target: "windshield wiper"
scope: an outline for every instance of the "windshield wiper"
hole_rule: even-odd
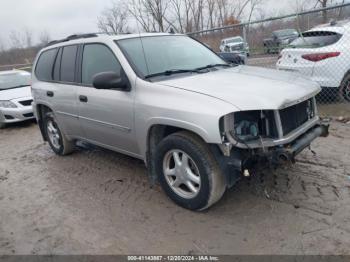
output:
[[[221,66],[224,67],[231,67],[231,65],[227,64],[210,64],[208,65],[194,69],[196,71],[205,70],[203,69],[208,69]]]
[[[189,73],[202,73],[201,71],[205,69],[209,69],[215,67],[221,66],[226,67],[231,67],[231,65],[227,64],[212,64],[193,69],[179,69],[167,70],[162,72],[151,74],[145,76],[145,79],[148,79],[153,77],[162,76],[169,76],[174,74]]]
[[[162,72],[146,75],[145,78],[146,79],[159,76],[169,76],[174,74],[189,73],[198,73],[198,70],[194,70],[180,69],[176,69],[172,70],[167,70]]]
[[[31,85],[28,84],[24,84],[26,85],[20,85],[12,87],[6,88],[7,89],[3,89],[1,90],[6,90],[18,88],[29,86]]]

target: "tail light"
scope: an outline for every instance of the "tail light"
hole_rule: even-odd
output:
[[[302,58],[313,62],[316,62],[330,58],[339,56],[340,54],[340,52],[327,52],[329,53],[325,53],[307,54],[302,56]]]

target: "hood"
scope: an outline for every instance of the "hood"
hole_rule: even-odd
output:
[[[19,98],[24,97],[30,97],[31,95],[31,91],[30,86],[26,86],[26,87],[17,88],[4,90],[0,90],[0,100],[10,100]]]
[[[278,37],[278,39],[283,40],[291,39],[295,39],[299,37],[298,35],[292,34],[293,35],[289,35]]]
[[[239,46],[245,44],[242,42],[236,42],[234,43],[229,43],[225,45],[231,47],[235,46]]]
[[[160,84],[206,95],[228,102],[241,110],[270,110],[283,108],[307,99],[318,93],[321,89],[319,85],[298,74],[294,73],[275,70],[256,67],[244,66],[239,66],[232,68],[219,70],[207,73],[192,75],[188,77],[176,78],[160,82]]]

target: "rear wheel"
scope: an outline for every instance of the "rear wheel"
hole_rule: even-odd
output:
[[[50,146],[55,153],[59,155],[66,155],[72,153],[74,150],[74,143],[73,141],[69,141],[61,131],[56,121],[53,113],[51,112],[47,112],[44,117],[44,121],[43,121],[46,137],[50,145]]]
[[[155,160],[156,170],[160,184],[165,192],[174,202],[183,207],[192,210],[203,210],[209,207],[218,201],[222,196],[226,189],[225,179],[220,170],[217,163],[208,147],[208,145],[195,135],[188,132],[178,132],[167,137],[158,145],[155,156]]]
[[[350,102],[350,74],[346,75],[342,82],[340,89],[340,95],[342,99],[343,100],[349,102]]]

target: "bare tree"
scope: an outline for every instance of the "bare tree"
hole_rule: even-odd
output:
[[[215,25],[217,17],[217,8],[216,10],[217,5],[217,1],[215,0],[207,0],[207,4],[208,18],[208,23],[207,27],[211,29],[215,27]]]
[[[105,8],[102,13],[100,17],[98,17],[98,20],[97,25],[99,29],[100,30],[105,33],[115,33],[113,34],[125,33],[129,31],[128,22],[128,15],[129,9],[128,11],[127,6],[120,1],[115,1],[117,2],[113,2],[111,7],[109,8]]]
[[[3,53],[5,50],[5,45],[2,40],[1,38],[0,41],[0,53]]]
[[[51,40],[51,38],[49,34],[46,30],[45,30],[41,32],[39,36],[39,39],[40,45],[44,45],[48,44]]]
[[[32,44],[33,36],[33,32],[28,28],[27,27],[24,31],[24,35],[26,47],[32,47],[33,43]]]
[[[25,44],[24,43],[25,41],[21,32],[14,30],[12,30],[9,35],[9,40],[11,49],[12,48],[19,49],[24,48]]]
[[[136,20],[137,24],[137,25],[141,25],[143,30],[147,32],[154,31],[155,31],[155,25],[154,21],[151,16],[145,8],[144,4],[144,0],[131,0],[129,4],[129,12],[134,19]]]

